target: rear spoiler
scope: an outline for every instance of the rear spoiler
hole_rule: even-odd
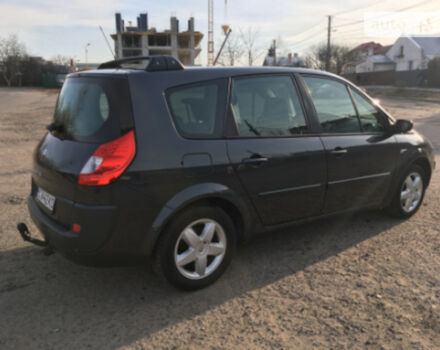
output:
[[[127,69],[139,69],[144,70],[148,72],[165,71],[169,71],[184,70],[184,67],[181,62],[172,56],[166,55],[156,55],[152,56],[138,56],[128,57],[107,62],[103,63],[97,67],[100,69],[116,69],[120,68]]]

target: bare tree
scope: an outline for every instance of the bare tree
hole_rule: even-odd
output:
[[[258,29],[254,29],[251,27],[249,27],[245,30],[239,29],[240,39],[243,45],[244,50],[247,57],[247,63],[249,66],[253,66],[256,60],[261,57],[264,53],[264,49],[260,46],[259,46],[257,41],[260,34]]]
[[[51,61],[55,64],[65,66],[69,66],[71,63],[71,58],[67,56],[59,55],[57,55],[53,57],[52,56]]]
[[[353,60],[356,53],[352,51],[349,47],[335,44],[331,45],[330,66],[330,71],[337,74],[341,74],[343,68],[345,64]],[[327,45],[323,43],[319,45],[312,48],[306,56],[305,60],[308,67],[316,69],[324,70],[326,65],[327,49]]]
[[[305,58],[306,63],[307,67],[314,69],[324,70],[325,68],[326,56],[327,50],[327,46],[324,44],[320,44],[320,45],[312,47],[306,55]]]
[[[9,87],[13,84],[14,79],[18,79],[20,86],[21,80],[21,74],[20,67],[22,62],[26,55],[26,52],[23,44],[18,41],[17,35],[13,34],[6,38],[0,38],[0,69],[3,77]]]
[[[245,50],[243,46],[239,37],[231,33],[227,41],[219,58],[218,63],[219,65],[228,66],[233,66],[244,56]],[[224,41],[224,36],[223,39]]]

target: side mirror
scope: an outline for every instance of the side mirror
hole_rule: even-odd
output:
[[[396,133],[406,133],[413,129],[413,123],[412,121],[403,119],[398,119],[400,120],[397,120],[394,126],[394,129]]]

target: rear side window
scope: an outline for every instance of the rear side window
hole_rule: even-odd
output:
[[[220,138],[222,134],[223,123],[225,115],[225,110],[227,87],[227,80],[217,80],[173,88],[167,91],[167,100],[172,117],[176,127],[182,136],[188,138]]]
[[[307,86],[313,102],[318,117],[324,133],[357,133],[361,132],[359,121],[350,96],[347,89],[346,85],[330,79],[305,76],[303,79]]]
[[[131,105],[129,95],[127,79],[112,78],[108,77],[101,78],[83,77],[73,77],[67,79],[59,95],[54,115],[54,124],[56,128],[54,135],[64,139],[92,143],[104,143],[117,138],[133,127]]]
[[[239,136],[244,137],[289,137],[307,132],[307,127],[304,114],[301,105],[297,92],[291,77],[287,76],[259,76],[261,77],[239,78],[233,80],[231,101],[231,105]]]

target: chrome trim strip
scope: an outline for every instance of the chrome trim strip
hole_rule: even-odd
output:
[[[385,172],[387,173],[382,173],[364,176],[347,179],[340,180],[334,181],[329,181],[328,184],[330,185],[342,183],[346,182],[355,181],[373,178],[382,177],[391,175],[391,172]]]
[[[279,193],[295,191],[301,190],[315,188],[320,187],[323,185],[321,184],[314,184],[310,185],[307,185],[295,187],[287,188],[276,190],[264,192],[262,192],[257,195],[262,196],[263,196],[275,194]]]

